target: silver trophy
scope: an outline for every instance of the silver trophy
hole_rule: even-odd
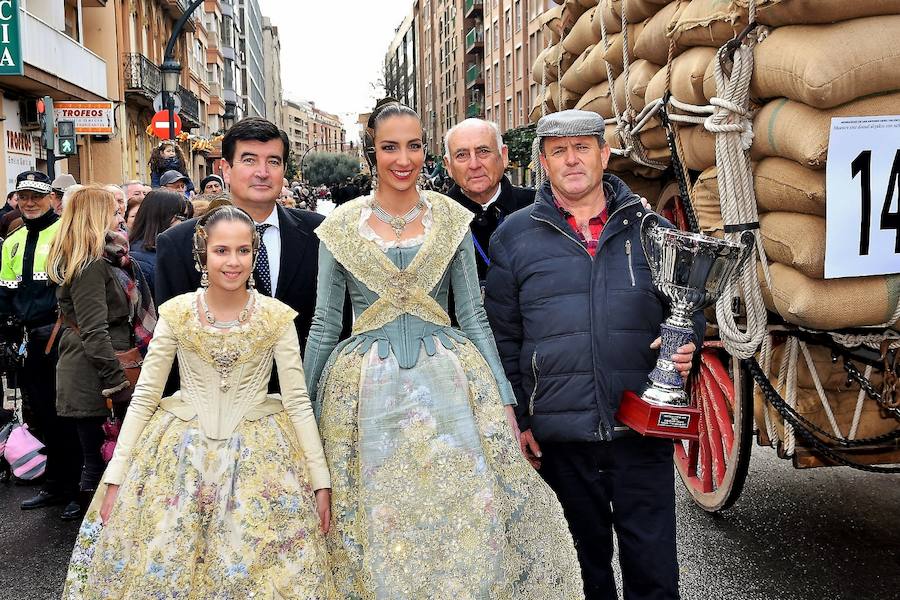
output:
[[[745,232],[740,243],[659,226],[659,217],[652,213],[644,218],[641,225],[641,240],[654,285],[671,300],[671,314],[661,326],[661,347],[655,369],[649,374],[650,386],[640,397],[645,401],[658,406],[689,406],[689,400],[684,388],[684,381],[671,359],[678,348],[694,340],[693,315],[714,303],[734,277],[738,274],[754,248],[754,236],[750,231]]]

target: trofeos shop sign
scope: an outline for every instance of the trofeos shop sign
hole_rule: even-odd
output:
[[[826,247],[825,278],[837,278],[900,273],[900,116],[872,116],[832,119],[826,170],[827,201],[826,208]]]
[[[54,101],[54,111],[56,120],[70,120],[75,122],[75,135],[113,135],[114,116],[112,102],[84,102]]]
[[[24,75],[24,64],[22,58],[21,29],[19,0],[0,0],[0,75]]]
[[[40,146],[39,137],[35,137],[33,131],[22,131],[19,113],[19,103],[5,98],[3,104],[4,113],[6,117],[4,124],[5,134],[5,142],[4,146],[7,182],[6,189],[10,190],[15,189],[15,180],[17,175],[25,171],[34,170],[36,166],[35,150]]]

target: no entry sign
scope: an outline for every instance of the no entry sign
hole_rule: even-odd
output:
[[[161,139],[170,139],[169,122],[169,111],[158,111],[153,117],[151,121],[152,130],[154,135]],[[182,130],[182,122],[178,114],[174,114],[174,132],[175,136],[179,135]]]

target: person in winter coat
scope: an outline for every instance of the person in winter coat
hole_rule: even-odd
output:
[[[191,204],[179,193],[162,189],[156,189],[147,194],[142,203],[129,233],[130,254],[140,267],[148,283],[151,293],[154,293],[156,262],[156,242],[159,235],[171,227],[193,216]]]
[[[679,597],[675,529],[673,447],[671,440],[640,436],[614,419],[624,390],[641,393],[656,362],[660,328],[668,303],[653,284],[640,239],[640,223],[649,211],[621,179],[604,173],[611,152],[604,139],[604,118],[593,112],[571,110],[547,115],[536,126],[541,148],[540,163],[549,181],[539,189],[534,206],[511,214],[491,237],[485,306],[506,372],[516,395],[521,449],[560,498],[577,547],[588,600],[617,598],[616,583],[611,563],[615,530],[626,598],[630,600],[673,600]],[[683,345],[671,359],[682,376],[689,372],[696,344]],[[701,311],[695,320],[695,335],[698,345],[705,327]]]
[[[57,367],[57,414],[74,422],[81,448],[83,462],[80,481],[80,505],[83,510],[87,507],[106,466],[100,451],[105,437],[102,426],[110,411],[104,398],[110,398],[123,412],[130,395],[130,385],[115,353],[135,347],[146,350],[156,319],[156,312],[145,280],[128,255],[128,244],[121,228],[123,216],[112,193],[97,185],[85,187],[75,193],[64,208],[60,228],[67,233],[54,237],[48,257],[48,277],[56,283],[62,329]]]
[[[170,140],[165,140],[156,147],[151,154],[149,164],[151,171],[151,187],[154,189],[161,187],[160,180],[163,174],[170,170],[174,170],[179,172],[188,177],[186,190],[185,192],[188,197],[194,189],[194,187],[190,180],[186,161],[183,152],[179,146]]]

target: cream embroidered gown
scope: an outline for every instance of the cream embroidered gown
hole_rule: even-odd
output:
[[[215,330],[199,323],[196,294],[184,294],[160,306],[159,321],[113,457],[104,476],[104,483],[121,485],[108,525],[100,524],[99,509],[106,486],[101,487],[86,515],[74,549],[63,596],[67,599],[120,599],[181,598],[194,600],[303,599],[333,598],[324,539],[318,527],[313,490],[330,486],[329,475],[304,381],[292,308],[254,292],[256,306],[248,322],[229,331]],[[181,390],[172,397],[160,398],[175,356],[179,359]],[[274,359],[283,395],[267,394]]]
[[[397,243],[380,240],[367,224],[370,198],[356,199],[336,209],[316,231],[321,241],[317,306],[304,359],[311,395],[317,388],[321,433],[333,480],[332,528],[327,538],[339,597],[350,599],[583,599],[579,562],[557,498],[520,453],[502,406],[515,402],[482,308],[469,223],[472,214],[445,196],[425,192],[424,237]],[[352,338],[338,344],[345,289],[350,292],[355,314]],[[446,310],[451,286],[460,328],[452,328]]]

